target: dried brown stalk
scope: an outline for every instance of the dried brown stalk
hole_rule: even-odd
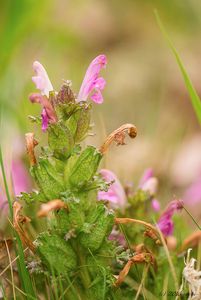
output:
[[[34,138],[34,133],[29,133],[25,134],[26,143],[27,153],[29,157],[29,159],[31,166],[35,165],[37,163],[34,151],[35,146],[39,145],[38,144],[38,143]]]
[[[152,254],[148,252],[144,252],[142,253],[138,253],[133,256],[126,264],[122,270],[119,274],[115,283],[113,284],[117,287],[123,282],[128,273],[130,269],[133,264],[143,263],[154,264],[154,258]]]
[[[48,202],[49,203],[42,204],[40,209],[37,215],[39,217],[46,217],[49,213],[50,212],[54,210],[58,210],[62,208],[64,208],[68,209],[68,208],[67,204],[62,201],[63,200],[57,199],[55,199]]]
[[[133,223],[140,224],[144,226],[150,230],[154,231],[155,235],[156,233],[158,237],[158,232],[155,226],[151,225],[151,224],[144,221],[130,218],[115,218],[115,223],[118,224],[124,224]]]
[[[137,128],[132,124],[125,124],[123,125],[111,133],[106,139],[106,140],[100,148],[99,151],[103,154],[105,154],[113,141],[116,142],[117,145],[124,145],[125,143],[126,132],[131,138],[135,138],[137,135]]]
[[[33,243],[29,238],[25,231],[22,227],[23,224],[30,222],[30,219],[27,217],[22,215],[21,212],[22,207],[20,203],[16,201],[15,201],[13,205],[13,226],[15,230],[16,230],[19,235],[20,239],[21,239],[23,244],[26,246],[33,252],[35,251],[35,247]]]

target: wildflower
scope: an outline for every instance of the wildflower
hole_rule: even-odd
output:
[[[176,212],[182,209],[183,205],[183,201],[179,200],[174,200],[172,201],[171,201],[161,216],[158,222],[158,225],[161,231],[164,235],[165,236],[171,235],[173,232],[174,228],[174,224],[172,218],[175,212]]]
[[[30,101],[33,103],[40,103],[43,108],[42,111],[41,115],[42,117],[42,130],[45,131],[46,131],[49,122],[52,123],[56,123],[57,121],[57,116],[55,111],[52,105],[46,97],[47,96],[43,96],[37,93],[32,93],[29,97]]]
[[[53,87],[50,81],[46,71],[44,67],[37,61],[36,60],[33,64],[33,68],[36,74],[37,75],[32,77],[32,80],[35,84],[37,89],[41,90],[41,95],[36,93],[32,94],[31,94],[29,98],[32,103],[40,103],[43,109],[41,114],[42,118],[42,131],[46,131],[49,122],[53,123],[57,121],[57,117],[53,107],[51,103],[48,100],[49,96],[49,92],[53,91]]]
[[[161,211],[160,210],[160,203],[157,199],[153,198],[155,199],[152,199],[151,204],[152,207],[155,212]]]
[[[95,103],[100,104],[103,102],[103,98],[101,92],[104,88],[106,83],[103,77],[98,77],[101,70],[101,69],[105,67],[107,63],[107,59],[105,55],[99,55],[92,61],[87,70],[80,89],[77,100],[80,101],[86,101],[89,95],[93,90],[94,92],[90,97]]]
[[[35,84],[37,89],[39,89],[41,92],[41,94],[46,96],[49,97],[49,92],[52,91],[53,91],[53,87],[50,81],[47,73],[45,69],[42,64],[41,64],[37,61],[36,60],[33,64],[33,69],[36,74],[36,76],[34,76],[33,75],[32,80]]]
[[[117,208],[121,208],[120,209],[125,207],[127,201],[125,192],[120,182],[116,176],[112,171],[105,169],[103,169],[99,171],[101,175],[107,183],[109,183],[113,182],[110,186],[107,192],[103,191],[99,191],[98,194],[98,200],[108,200],[110,204],[111,207],[115,209]]]
[[[139,184],[139,188],[149,193],[151,197],[154,197],[158,189],[158,180],[157,178],[153,176],[153,170],[150,168],[146,170],[145,171],[141,179]],[[158,212],[160,209],[160,204],[158,200],[154,198],[151,201],[151,205],[154,211]]]
[[[11,167],[9,168],[9,164],[5,164],[6,178],[7,176],[8,185],[10,192],[15,196],[19,196],[21,192],[27,192],[29,191],[31,187],[31,183],[29,177],[29,175],[21,159],[17,158],[11,162]],[[0,177],[0,212],[7,213],[8,209],[8,203],[6,193],[3,187],[3,178]],[[9,169],[11,173],[10,177],[9,171]]]

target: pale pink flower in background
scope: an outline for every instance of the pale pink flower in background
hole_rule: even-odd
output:
[[[152,178],[154,174],[153,175],[153,171],[152,168],[149,168],[145,170],[140,180],[139,187],[141,188],[145,183],[145,181],[146,183],[148,179]]]
[[[21,159],[17,159],[12,161],[11,165],[10,167],[8,163],[4,166],[5,168],[6,176],[8,184],[9,192],[11,196],[19,196],[21,192],[29,192],[31,189],[31,182],[30,177],[26,168],[24,164]],[[8,210],[8,205],[7,198],[5,190],[2,175],[0,178],[0,212],[6,213]]]
[[[103,191],[99,191],[98,194],[98,200],[108,200],[110,204],[110,206],[114,209],[122,209],[126,207],[127,201],[126,195],[124,189],[115,174],[111,171],[106,169],[103,169],[99,171],[104,180],[108,183],[114,181],[109,188],[107,192]]]
[[[99,55],[91,62],[87,70],[80,89],[77,99],[79,101],[86,101],[89,95],[90,95],[91,98],[95,103],[100,104],[103,102],[103,98],[101,92],[104,88],[106,83],[104,79],[105,78],[99,77],[100,70],[105,67],[107,63],[107,59],[105,55]]]
[[[165,210],[160,217],[157,223],[161,231],[164,235],[164,236],[168,236],[172,234],[174,229],[174,224],[172,218],[174,214],[175,213],[179,211],[183,208],[183,201],[181,200],[172,200],[168,205]]]
[[[153,199],[151,202],[152,209],[156,212],[160,211],[160,203],[157,199]]]
[[[170,173],[172,181],[175,185],[183,187],[187,186],[191,184],[197,180],[197,178],[201,176],[201,134],[196,134],[196,135],[184,141],[182,145],[179,149],[175,157],[176,158],[172,160],[171,172]]]
[[[21,195],[19,194],[22,192],[26,192],[30,191],[31,187],[30,175],[29,174],[26,167],[20,159],[18,159],[12,161],[12,169],[11,173],[13,186],[13,191],[15,196]]]
[[[41,63],[37,61],[36,60],[33,64],[33,69],[36,74],[36,76],[34,76],[33,75],[32,80],[35,84],[37,89],[39,89],[41,92],[41,94],[46,96],[49,97],[49,92],[54,90],[50,80],[49,79],[48,75],[45,69]]]
[[[201,176],[199,176],[187,189],[184,194],[183,199],[185,203],[191,206],[194,206],[196,204],[201,203]]]
[[[144,173],[140,181],[139,186],[140,189],[149,193],[151,197],[154,197],[157,192],[158,188],[158,180],[157,178],[153,176],[153,170],[150,168],[148,168]],[[158,200],[154,198],[154,199],[151,200],[151,205],[154,211],[158,212],[160,209],[160,204]]]

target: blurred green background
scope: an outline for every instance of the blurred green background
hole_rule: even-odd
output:
[[[154,0],[81,0],[0,0],[0,80],[1,132],[1,141],[4,145],[4,152],[12,151],[15,158],[15,149],[13,141],[19,136],[23,136],[25,132],[35,130],[38,140],[42,134],[28,119],[28,115],[40,114],[41,108],[36,105],[32,105],[28,100],[28,95],[36,89],[30,78],[33,74],[32,63],[36,59],[45,66],[54,87],[58,91],[63,79],[72,79],[74,92],[78,92],[86,69],[91,60],[99,54],[104,53],[108,58],[107,68],[100,74],[107,80],[107,85],[103,93],[104,97],[104,104],[100,105],[93,104],[94,108],[93,117],[95,137],[89,139],[90,144],[101,145],[106,135],[124,123],[134,123],[138,129],[138,138],[134,141],[128,141],[128,145],[124,147],[113,147],[108,154],[104,162],[105,166],[116,172],[123,182],[132,181],[136,184],[145,168],[152,167],[160,181],[160,194],[165,196],[165,201],[169,201],[174,195],[178,196],[182,195],[182,191],[201,173],[201,146],[200,129],[194,113],[178,67],[157,25],[153,11],[157,9],[162,20],[184,62],[198,93],[201,89],[200,69],[201,61],[201,2],[194,0]]]

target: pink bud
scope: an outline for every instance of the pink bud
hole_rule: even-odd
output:
[[[175,212],[177,212],[183,208],[183,201],[181,200],[175,200],[171,201],[159,219],[158,223],[157,223],[161,231],[164,235],[164,236],[168,236],[172,234],[174,229],[174,224],[172,218]]]

